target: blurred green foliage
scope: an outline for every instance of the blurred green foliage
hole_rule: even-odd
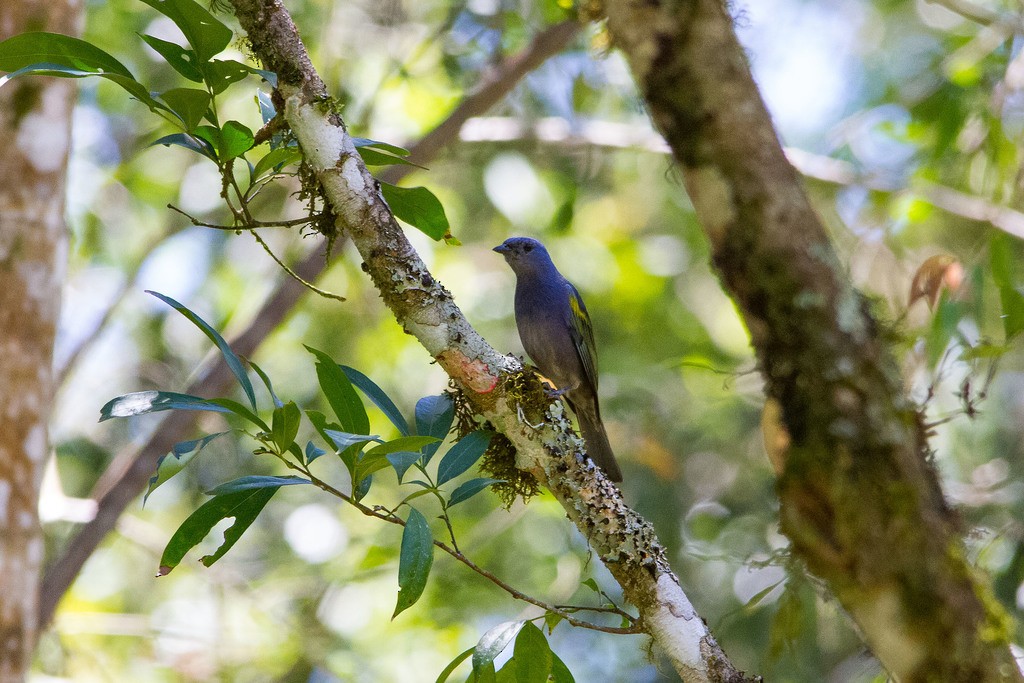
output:
[[[512,275],[489,249],[514,233],[539,236],[587,300],[599,347],[604,420],[624,469],[626,498],[653,521],[694,604],[738,666],[774,681],[885,680],[835,601],[788,556],[760,431],[761,386],[742,323],[718,284],[677,172],[653,135],[625,66],[599,26],[589,26],[567,51],[545,63],[404,186],[423,185],[439,198],[458,248],[409,230],[409,237],[479,330],[499,349],[522,353],[512,318]],[[1024,279],[1019,148],[1024,127],[1024,60],[1013,28],[979,26],[936,3],[760,1],[732,6],[759,82],[784,139],[806,153],[795,160],[855,282],[873,297],[905,369],[908,390],[936,424],[932,443],[947,493],[968,523],[971,558],[994,578],[997,597],[1020,619],[1024,576],[1024,398],[1020,339]],[[241,439],[221,438],[128,514],[88,563],[38,650],[38,673],[73,681],[429,681],[497,624],[539,616],[439,553],[418,604],[391,621],[399,584],[402,531],[356,513],[309,486],[284,486],[225,558],[209,569],[189,562],[160,580],[153,579],[171,532],[207,499],[202,493],[239,476],[287,474]],[[152,288],[183,302],[227,337],[245,327],[282,274],[252,237],[194,227],[168,203],[211,223],[229,223],[215,164],[188,150],[147,145],[174,131],[111,82],[84,80],[76,115],[68,210],[73,236],[57,365],[71,360],[52,426],[60,483],[66,496],[85,497],[108,462],[128,457],[154,424],[146,417],[95,424],[102,402],[128,391],[182,388],[210,347],[194,327],[142,293]],[[572,13],[564,1],[298,0],[287,4],[353,135],[406,147],[442,120],[496,60],[522,49],[533,35]],[[277,393],[328,414],[308,344],[375,380],[409,419],[419,397],[439,394],[447,380],[383,307],[350,247],[340,247],[319,284],[346,302],[307,295],[252,359],[273,379]],[[454,509],[450,519],[464,553],[523,591],[554,603],[601,603],[586,578],[617,601],[616,585],[548,495],[504,511],[491,493],[480,493]],[[151,92],[189,84],[135,34],[180,43],[172,21],[134,0],[88,3],[85,38],[114,56]],[[561,626],[550,635],[551,649],[579,681],[653,681],[673,679],[644,641]],[[219,95],[218,117],[254,132],[263,122],[254,98],[259,79],[250,78]],[[265,188],[251,206],[264,221],[303,216],[294,179]],[[67,539],[82,507],[50,490],[43,500],[51,557]],[[281,228],[260,233],[274,253],[290,264],[322,242]],[[939,254],[951,256],[919,300],[908,306],[912,282],[924,262]],[[368,403],[371,434],[399,438],[392,416]],[[225,429],[224,419],[211,412],[188,440]],[[537,635],[524,628],[509,650],[535,652]],[[244,43],[236,38],[219,58],[245,61]],[[214,552],[227,525],[222,523],[198,550]],[[425,505],[427,522],[438,535],[437,509]],[[377,486],[393,493],[398,482],[381,476]],[[465,680],[468,661],[451,678]]]

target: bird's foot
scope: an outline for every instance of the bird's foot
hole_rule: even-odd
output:
[[[565,394],[569,389],[569,388],[556,389],[553,385],[545,381],[543,384],[544,391],[546,396],[551,399],[559,398]]]

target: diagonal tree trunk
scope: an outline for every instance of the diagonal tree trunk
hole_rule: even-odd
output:
[[[12,683],[26,679],[38,628],[37,605],[43,546],[37,508],[43,468],[49,453],[47,426],[53,395],[52,350],[58,318],[67,241],[63,216],[65,180],[75,93],[74,81],[63,79],[22,79],[0,88],[0,130],[5,143],[0,165],[0,386],[4,395],[0,416],[0,683]],[[78,28],[81,2],[12,1],[0,3],[0,40],[28,30],[43,29],[73,34]]]
[[[712,245],[713,258],[724,285],[740,307],[764,374],[767,394],[781,406],[782,423],[790,439],[778,481],[783,529],[797,552],[828,585],[857,622],[874,654],[901,681],[977,681],[1020,680],[1021,675],[1008,647],[1008,619],[967,561],[957,518],[944,501],[918,410],[906,397],[897,365],[864,299],[853,288],[780,145],[722,0],[606,0],[604,7],[614,42],[626,55],[651,114],[683,169],[687,191]]]

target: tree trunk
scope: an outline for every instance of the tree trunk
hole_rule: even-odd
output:
[[[67,241],[63,217],[65,181],[76,83],[68,79],[18,79],[0,88],[0,128],[5,145],[0,168],[0,382],[5,400],[0,415],[0,683],[12,683],[26,678],[38,629],[37,608],[39,578],[43,556],[43,545],[37,507],[43,468],[49,453],[47,427],[53,392],[52,350],[58,317]],[[82,5],[78,2],[9,1],[0,3],[0,40],[31,29],[75,34]]]

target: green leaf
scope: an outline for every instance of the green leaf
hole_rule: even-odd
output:
[[[422,457],[422,453],[416,452],[398,452],[394,453],[390,453],[385,456],[387,460],[395,470],[398,477],[399,482],[401,482],[409,468]]]
[[[217,159],[215,150],[206,140],[183,133],[176,133],[161,137],[148,145],[149,146],[163,145],[168,147],[172,145],[180,146],[200,154],[214,161]]]
[[[581,585],[590,588],[594,592],[600,595],[601,594],[601,590],[597,583],[595,579],[589,578],[581,582]]]
[[[486,450],[493,436],[493,432],[482,430],[478,430],[466,435],[452,446],[442,459],[438,467],[437,476],[437,485],[439,486],[469,470],[480,458]]]
[[[549,634],[564,620],[563,616],[557,613],[548,611],[544,616],[544,620]]]
[[[369,147],[361,147],[356,149],[367,166],[407,165],[422,168],[426,168],[399,156]]]
[[[380,182],[382,194],[396,217],[420,230],[435,240],[441,240],[450,235],[450,226],[442,205],[433,193],[423,187],[406,188]]]
[[[316,370],[321,388],[345,431],[358,434],[369,434],[369,419],[362,403],[346,374],[327,354],[307,346],[307,350],[317,357]]]
[[[161,558],[158,576],[163,576],[169,573],[181,562],[187,552],[203,540],[213,527],[222,520],[233,517],[235,521],[224,533],[224,540],[215,553],[203,557],[200,561],[207,567],[213,564],[229,550],[252,523],[280,487],[266,487],[240,490],[229,494],[216,496],[202,505],[186,519],[170,539]]]
[[[415,603],[422,594],[431,568],[433,553],[432,535],[428,525],[422,514],[414,508],[410,508],[410,512],[403,532],[399,564],[399,595],[392,619]]]
[[[177,443],[173,446],[171,451],[158,459],[156,473],[149,479],[147,491],[144,496],[143,507],[147,501],[149,495],[160,486],[182,470],[209,443],[218,437],[229,432],[220,432],[205,436],[199,439]]]
[[[244,359],[248,364],[257,374],[263,382],[267,389],[276,408],[284,405],[275,393],[269,376],[255,363],[248,359]]]
[[[249,128],[237,121],[231,120],[224,124],[221,130],[220,143],[218,147],[219,156],[224,161],[230,160],[240,156],[253,147],[254,135]]]
[[[124,65],[108,53],[86,41],[66,35],[44,32],[29,32],[19,34],[0,42],[0,71],[12,72],[43,63],[56,67],[61,67],[80,72],[84,75],[115,74],[135,82],[134,76]]]
[[[999,287],[1001,310],[1001,317],[1003,321],[1005,337],[1007,343],[1024,330],[1024,296],[1016,288],[1012,287]]]
[[[297,162],[302,158],[301,150],[297,147],[279,147],[274,149],[257,161],[254,168],[253,175],[254,179],[261,178],[270,172],[277,173],[284,167]]]
[[[568,668],[560,658],[552,651],[552,656],[553,660],[552,664],[551,675],[553,683],[575,683],[575,679]]]
[[[253,68],[234,60],[212,60],[202,65],[202,73],[205,80],[215,95],[223,92],[231,85],[244,79],[254,72]]]
[[[451,428],[454,417],[454,407],[450,395],[445,392],[439,395],[424,397],[417,402],[415,409],[415,419],[418,434],[434,436],[442,440],[446,437]],[[423,450],[425,465],[429,461],[440,445],[439,443],[426,446]]]
[[[447,504],[448,509],[453,506],[470,498],[495,483],[501,483],[505,480],[489,478],[474,478],[463,483],[453,491]]]
[[[227,413],[232,412],[229,408],[199,397],[171,392],[153,391],[141,391],[123,395],[113,399],[104,405],[101,409],[100,422],[113,418],[125,417],[167,410],[195,410]]]
[[[175,43],[163,40],[150,35],[142,34],[140,36],[144,42],[163,57],[174,70],[187,79],[196,82],[204,82],[202,73],[197,65],[199,61],[195,51],[181,46]]]
[[[439,442],[439,438],[432,436],[405,436],[388,441],[374,447],[367,451],[367,455],[384,455],[401,451],[418,451],[425,446]]]
[[[385,415],[404,437],[410,435],[410,429],[404,417],[390,398],[381,388],[368,377],[354,368],[342,365],[341,368],[352,384],[361,390]]]
[[[146,290],[146,292],[163,301],[175,309],[201,330],[216,344],[229,368],[235,376],[249,400],[254,411],[256,408],[254,390],[241,361],[223,338],[215,329],[186,307],[172,298],[151,290]],[[172,0],[166,0],[169,4]]]
[[[276,489],[283,486],[305,484],[312,484],[308,479],[292,475],[281,476],[249,475],[221,484],[207,493],[214,496],[222,496],[248,490],[272,488]]]
[[[195,129],[208,111],[212,97],[204,90],[189,88],[174,88],[158,95],[182,122],[187,131],[191,131]]]
[[[929,368],[934,368],[941,359],[950,342],[957,334],[957,327],[964,314],[963,307],[960,302],[951,300],[944,291],[941,297],[934,316],[931,327],[925,340],[925,349]]]
[[[754,594],[742,607],[747,610],[752,610],[758,605],[777,587],[787,580],[784,578],[768,586]]]
[[[469,656],[473,654],[475,648],[471,647],[460,654],[449,663],[441,673],[436,680],[435,683],[445,683],[458,666],[462,664]]]
[[[229,43],[232,37],[232,31],[202,6],[192,0],[141,0],[146,4],[152,7],[169,18],[176,24],[195,51],[201,62],[205,62],[223,50]]]
[[[501,623],[487,631],[480,639],[475,648],[473,656],[473,669],[476,671],[492,663],[495,659],[516,636],[526,622],[522,620]]]
[[[520,683],[547,683],[548,677],[552,667],[553,657],[546,638],[541,630],[531,622],[526,621],[516,637],[513,656],[516,662],[515,669],[515,682]]]
[[[275,408],[271,425],[271,436],[275,445],[283,452],[293,443],[298,431],[301,420],[301,414],[297,405],[292,401],[280,407]]]

